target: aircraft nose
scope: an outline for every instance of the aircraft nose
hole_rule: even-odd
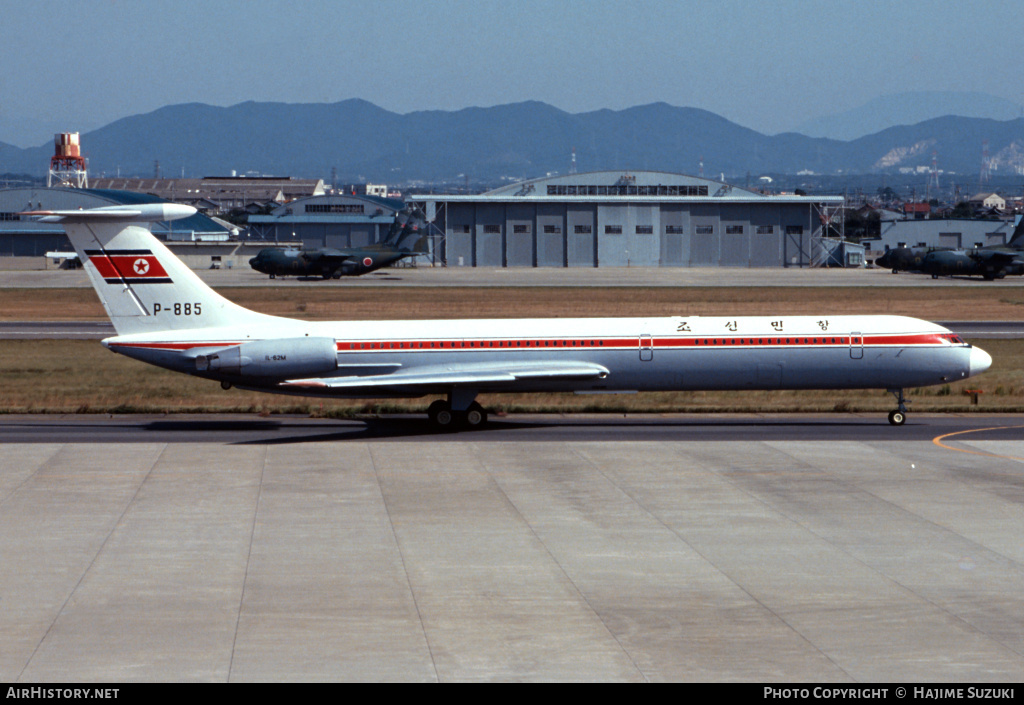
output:
[[[983,350],[977,347],[972,347],[970,354],[969,362],[970,376],[979,374],[985,371],[991,366],[992,360],[991,356]]]

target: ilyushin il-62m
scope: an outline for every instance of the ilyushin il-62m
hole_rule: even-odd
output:
[[[954,382],[987,370],[992,358],[943,327],[922,320],[895,316],[831,316],[610,318],[312,322],[265,315],[238,306],[212,290],[150,233],[147,223],[188,217],[195,209],[175,204],[149,204],[74,211],[43,211],[30,214],[62,223],[118,333],[102,342],[110,350],[161,367],[220,382],[223,387],[317,397],[386,398],[443,395],[427,411],[437,429],[474,428],[486,423],[487,413],[476,400],[480,393],[562,391],[583,393],[680,390],[885,389],[895,394],[897,408],[888,414],[890,423],[901,426],[907,417],[903,389]]]

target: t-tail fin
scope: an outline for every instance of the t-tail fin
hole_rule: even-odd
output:
[[[411,212],[409,208],[407,207],[397,213],[387,235],[380,243],[385,246],[396,247],[405,230],[405,228]]]
[[[43,221],[62,224],[115,328],[119,335],[240,325],[272,321],[274,317],[251,311],[229,301],[214,291],[150,232],[147,223],[188,217],[196,212],[194,208],[176,204],[162,203],[110,207],[72,211],[35,211],[23,215],[41,216]]]
[[[1010,240],[1007,244],[1014,247],[1024,248],[1024,216],[1018,216],[1017,219],[1015,229]]]
[[[425,246],[425,238],[427,234],[427,225],[425,217],[422,211],[418,208],[411,208],[401,232],[395,243],[395,247],[400,250],[407,252],[414,252]]]

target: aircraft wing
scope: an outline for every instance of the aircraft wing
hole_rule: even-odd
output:
[[[456,364],[419,367],[411,370],[378,375],[300,379],[283,382],[282,386],[329,389],[376,389],[483,385],[489,387],[515,387],[518,381],[541,379],[549,380],[562,379],[568,380],[579,379],[601,378],[609,374],[608,369],[600,365],[583,362],[511,363],[495,363],[460,365]]]
[[[999,250],[982,250],[975,254],[971,257],[982,266],[992,268],[998,271],[1007,270],[1012,270],[1024,266],[1024,261],[1018,252],[1011,252]]]
[[[1021,264],[1021,260],[1019,258],[1019,253],[1003,252],[994,252],[991,256],[987,258],[988,260],[999,264],[1008,265]]]
[[[319,259],[330,261],[341,262],[351,259],[357,256],[356,254],[342,250],[328,248],[324,249],[318,250]]]

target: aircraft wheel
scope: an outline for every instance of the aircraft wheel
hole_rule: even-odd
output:
[[[437,400],[431,404],[428,410],[428,416],[431,423],[435,430],[444,431],[450,431],[455,429],[456,423],[456,416],[447,402],[441,400]]]
[[[888,415],[888,419],[890,424],[896,426],[902,426],[906,420],[906,416],[904,412],[896,410],[898,411],[891,411]]]
[[[486,424],[487,420],[487,412],[478,403],[474,402],[467,410],[464,415],[464,420],[467,427],[471,429],[479,428]]]
[[[897,268],[893,268],[891,273],[893,274],[897,274],[898,273],[898,269]]]
[[[269,277],[271,279],[275,279],[276,277],[276,275],[274,274],[270,274]]]

